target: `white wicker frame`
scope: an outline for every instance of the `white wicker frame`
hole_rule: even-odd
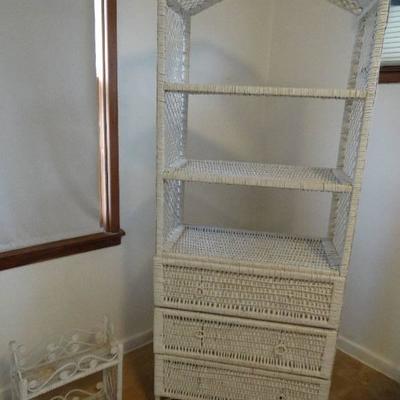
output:
[[[157,355],[155,359],[155,391],[158,397],[183,400],[190,399],[208,399],[223,400],[228,398],[233,400],[254,399],[301,400],[327,400],[329,393],[330,383],[326,380],[310,377],[300,376],[225,364],[214,363],[200,360]]]
[[[358,16],[359,24],[347,87],[330,89],[263,87],[190,83],[189,72],[191,17],[222,0],[158,0],[157,177],[157,239],[155,265],[155,304],[159,307],[178,309],[177,313],[183,317],[187,311],[304,325],[337,330],[343,301],[343,289],[349,266],[371,119],[375,99],[384,35],[388,18],[389,0],[374,0],[368,3],[357,0],[327,0]],[[224,161],[190,160],[186,158],[186,144],[188,109],[189,95],[277,96],[345,100],[345,108],[336,168],[321,168]],[[200,182],[214,184],[243,185],[326,192],[333,193],[329,228],[326,237],[320,238],[216,228],[207,226],[183,225],[183,203],[185,182]],[[155,324],[155,349],[157,353],[192,358],[194,363],[211,358],[200,351],[195,355],[179,351],[172,354],[166,347],[165,326],[161,323],[163,312],[157,310]],[[173,395],[165,390],[164,373],[165,357],[159,357],[156,369],[156,395],[177,398],[202,398],[189,390],[190,382],[185,395],[178,391]],[[334,350],[327,345],[325,351],[330,357],[322,377],[330,378]],[[241,365],[267,369],[279,370],[279,365],[251,365],[251,357],[249,353]],[[329,393],[324,389],[314,396],[310,394],[307,399],[326,399]],[[241,398],[232,393],[228,396],[221,387],[221,398]],[[211,361],[227,363],[227,355],[222,355]],[[239,350],[239,344],[232,344],[232,354]],[[283,399],[303,398],[292,393]],[[197,318],[220,318],[199,314]],[[198,381],[202,381],[203,370],[199,371]],[[220,395],[216,387],[215,400]],[[246,337],[246,327],[241,332]],[[240,321],[231,319],[232,324]],[[181,326],[184,339],[185,329]]]

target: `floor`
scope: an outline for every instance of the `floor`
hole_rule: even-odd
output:
[[[339,351],[337,353],[333,377],[330,400],[400,400],[400,385],[374,370],[364,365],[358,361]],[[152,344],[132,352],[125,356],[124,363],[124,400],[153,400],[153,365]]]

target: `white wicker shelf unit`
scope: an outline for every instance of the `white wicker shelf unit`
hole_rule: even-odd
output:
[[[158,0],[157,209],[157,252],[154,263],[155,317],[154,349],[156,354],[155,393],[157,398],[233,400],[268,398],[279,400],[327,400],[343,297],[343,291],[349,265],[372,112],[375,98],[384,35],[388,16],[389,0],[327,0],[355,15],[358,25],[348,83],[346,88],[299,88],[204,84],[192,84],[189,79],[191,17],[223,0]],[[331,99],[345,102],[337,165],[333,168],[226,161],[188,159],[186,152],[189,96],[256,96]],[[185,224],[183,220],[184,187],[189,182],[252,186],[331,193],[332,201],[329,229],[325,237],[310,237]]]
[[[122,345],[113,339],[113,327],[105,317],[103,327],[94,331],[76,330],[64,335],[54,338],[49,342],[29,352],[26,349],[24,345],[19,345],[14,341],[10,343],[11,367],[11,383],[13,400],[29,400],[48,394],[52,400],[122,400],[122,372],[123,352]],[[102,381],[97,384],[95,393],[80,389],[76,382],[81,379],[102,371]],[[67,385],[68,391],[62,390]],[[58,392],[52,396],[53,390]],[[71,390],[71,383],[75,388]]]

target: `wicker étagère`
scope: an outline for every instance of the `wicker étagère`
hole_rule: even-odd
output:
[[[223,0],[158,0],[157,210],[157,253],[154,261],[155,335],[156,368],[155,381],[155,396],[176,399],[197,399],[234,400],[268,398],[280,400],[327,400],[343,297],[344,285],[348,270],[356,220],[369,131],[379,72],[381,54],[390,0],[327,0],[353,14],[358,23],[348,85],[344,88],[299,88],[206,84],[192,84],[189,79],[191,17]],[[186,152],[189,96],[209,96],[214,95],[310,98],[345,102],[337,165],[333,168],[258,163],[235,161],[188,159]],[[331,193],[332,201],[329,229],[325,237],[304,237],[289,233],[281,234],[185,224],[183,217],[185,184],[197,183],[252,186]]]

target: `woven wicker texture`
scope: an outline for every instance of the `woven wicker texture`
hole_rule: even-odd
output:
[[[275,373],[228,366],[224,364],[209,363],[192,360],[156,356],[156,380],[160,384],[156,384],[156,396],[165,396],[176,399],[249,400],[271,399],[284,400],[319,400],[328,398],[329,382],[319,379],[297,377],[293,375]]]
[[[168,30],[166,35],[165,50],[168,55],[165,65],[165,73],[167,81],[176,82],[185,82],[189,73],[189,45],[190,25],[187,20],[170,9],[167,9]],[[164,124],[165,134],[165,156],[167,165],[176,161],[184,156],[184,152],[186,137],[187,115],[188,100],[186,95],[175,93],[166,96],[165,105],[166,103]]]
[[[366,0],[328,0],[354,14],[361,14],[347,88],[299,88],[204,84],[192,84],[189,79],[190,32],[191,16],[212,6],[221,0],[159,0],[158,27],[157,194],[157,256],[154,269],[154,304],[165,309],[156,310],[155,329],[155,347],[158,352],[181,357],[156,356],[155,395],[177,399],[226,400],[327,400],[329,393],[329,381],[315,378],[329,378],[334,352],[334,343],[342,306],[345,278],[349,265],[372,113],[380,65],[380,59],[390,0],[378,0],[373,3]],[[333,169],[238,162],[187,160],[186,151],[189,95],[278,96],[344,100],[345,105],[337,165]],[[184,182],[197,182],[274,187],[285,189],[325,191],[333,193],[329,231],[325,238],[298,237],[294,235],[186,225],[184,219]],[[281,326],[274,322],[294,324]]]
[[[357,15],[358,15],[364,10],[361,6],[359,1],[355,0],[328,0],[331,2]]]
[[[323,168],[316,168],[296,166],[242,162],[219,161],[203,160],[180,160],[176,168],[168,168],[163,174],[164,179],[173,179],[185,181],[230,184],[259,186],[294,189],[323,191],[334,192],[350,192],[352,188],[348,178],[338,170]]]
[[[362,99],[366,97],[366,93],[364,90],[350,89],[335,89],[313,88],[298,88],[276,87],[254,86],[228,85],[201,84],[165,83],[164,88],[166,92],[177,93],[183,93],[195,95],[230,95],[253,96],[282,97],[298,97],[328,99]]]
[[[365,163],[369,129],[376,88],[381,50],[381,44],[383,40],[386,25],[387,1],[381,1],[360,19],[358,34],[355,45],[352,68],[349,81],[349,87],[356,88],[362,90],[368,89],[370,93],[366,101],[350,100],[346,102],[341,141],[338,160],[338,168],[344,171],[345,175],[350,177],[353,184],[354,189],[351,195],[333,196],[330,229],[330,233],[335,247],[344,267],[343,274],[347,273],[353,239],[356,220],[356,216],[360,193],[361,181]]]
[[[168,5],[177,12],[186,15],[191,16],[196,14],[222,1],[223,0],[168,0]]]
[[[296,275],[292,273],[273,272],[268,269],[263,269],[232,265],[226,266],[216,264],[212,265],[205,263],[191,263],[172,260],[163,262],[155,261],[155,302],[158,306],[238,316],[242,316],[256,319],[295,323],[306,325],[336,328],[339,322],[343,280],[327,276],[323,277],[314,275]]]
[[[183,218],[183,198],[184,186],[181,181],[169,181],[164,184],[167,188],[164,195],[165,207],[164,214],[165,218],[164,225],[164,238],[170,237],[170,240],[174,240],[173,236],[173,232],[179,231],[180,227],[179,223]]]
[[[168,256],[178,256],[191,257],[195,259],[228,261],[247,262],[292,269],[310,269],[314,271],[319,270],[323,273],[339,273],[338,260],[331,242],[318,239],[298,237],[293,235],[219,228],[215,227],[186,225],[188,226],[181,226],[169,236],[170,243],[166,243],[165,250]]]
[[[336,340],[336,332],[327,330],[257,322],[243,319],[212,316],[207,314],[194,313],[169,310],[156,310],[155,319],[155,349],[157,353],[188,357],[199,357],[208,360],[259,368],[274,369],[281,371],[328,378],[334,359]]]

